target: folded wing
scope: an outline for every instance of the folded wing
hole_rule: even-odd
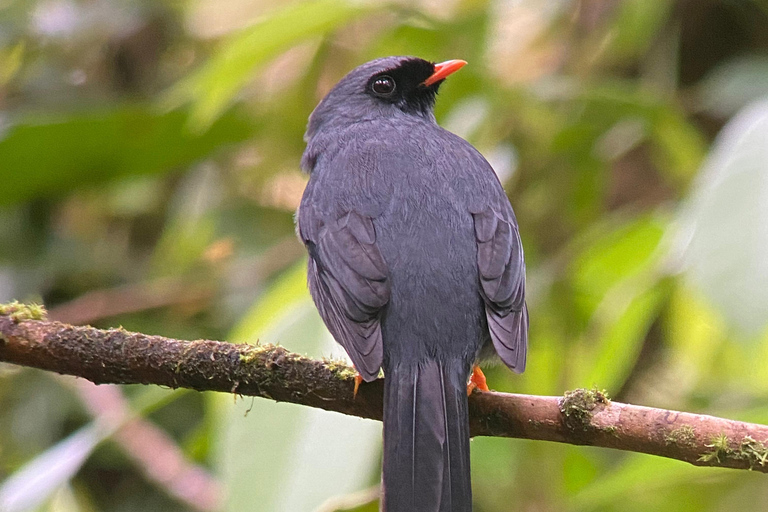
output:
[[[516,223],[510,207],[497,209],[490,206],[477,213],[473,213],[477,250],[478,271],[490,334],[495,350],[506,365],[516,372],[523,372],[526,363],[528,330],[528,314],[525,302],[525,268],[522,245]]]
[[[373,220],[352,210],[329,222],[320,218],[312,207],[303,205],[299,213],[299,233],[309,252],[308,277],[310,292],[327,327],[337,341],[344,347],[362,378],[369,382],[377,377],[382,363],[383,352],[380,318],[382,308],[387,304],[390,294],[390,286],[386,264],[376,244],[376,235]]]

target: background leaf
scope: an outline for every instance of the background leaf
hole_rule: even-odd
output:
[[[217,56],[169,92],[167,101],[173,103],[193,99],[192,126],[198,129],[208,126],[225,110],[236,94],[262,65],[281,52],[306,39],[322,35],[342,25],[367,12],[361,5],[343,0],[313,0],[290,5],[237,34],[223,44]]]
[[[763,101],[749,106],[731,121],[717,141],[704,167],[682,217],[684,226],[680,236],[685,247],[685,263],[690,270],[690,276],[732,324],[752,334],[768,323],[768,260],[764,257],[768,243],[768,195],[768,102]]]
[[[227,408],[216,431],[221,433],[218,443],[219,465],[228,489],[227,511],[244,510],[272,511],[313,510],[331,497],[349,493],[371,486],[377,474],[371,469],[378,457],[381,433],[381,423],[288,404],[282,404],[261,400],[242,400],[234,409],[228,396],[217,398],[217,410]],[[306,263],[302,262],[272,286],[236,329],[233,339],[265,343],[275,343],[284,340],[290,350],[318,357],[339,356],[344,355],[325,329],[311,302],[306,287]]]
[[[49,499],[59,488],[69,482],[80,469],[82,465],[98,444],[108,436],[111,430],[102,425],[94,424],[80,430],[28,463],[0,486],[0,509],[4,512],[24,512],[34,510]]]
[[[184,127],[186,114],[179,110],[162,114],[141,106],[127,106],[99,112],[79,113],[56,116],[26,116],[18,120],[0,139],[0,156],[3,186],[0,190],[0,206],[17,203],[35,197],[61,193],[89,184],[103,182],[130,175],[159,173],[181,168],[207,156],[219,147],[244,140],[250,131],[250,122],[235,112],[230,112],[207,130],[198,134],[189,133]]]

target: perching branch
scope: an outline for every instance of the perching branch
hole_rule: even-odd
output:
[[[294,403],[361,417],[380,420],[382,413],[382,380],[361,385],[358,395],[353,397],[354,371],[343,363],[313,360],[271,345],[254,346],[205,340],[184,341],[129,332],[122,329],[103,330],[40,320],[44,313],[27,306],[14,304],[0,307],[0,361],[81,377],[97,383],[165,385],[174,388],[184,387],[202,391],[222,391]],[[650,454],[682,460],[695,465],[747,469],[768,472],[768,426],[735,421],[709,416],[610,402],[601,391],[580,389],[558,397],[473,392],[469,400],[472,435],[511,437],[605,447]]]

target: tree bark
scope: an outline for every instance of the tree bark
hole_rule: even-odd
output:
[[[355,371],[343,362],[311,359],[291,352],[279,346],[234,344],[207,340],[185,341],[130,332],[120,329],[103,330],[35,319],[44,315],[19,304],[0,306],[0,361],[85,378],[97,384],[151,384],[202,391],[221,391],[299,404],[366,418],[380,420],[382,415],[382,380],[362,384],[357,395],[353,396]],[[469,398],[471,432],[473,436],[499,436],[597,446],[644,453],[676,459],[700,466],[714,466],[768,472],[768,426],[735,421],[709,416],[612,402],[599,390],[578,389],[559,397],[551,397],[475,391]]]

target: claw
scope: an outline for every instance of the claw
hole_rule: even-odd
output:
[[[355,382],[353,395],[353,399],[355,398],[358,392],[359,387],[363,380],[362,376],[358,373],[357,373],[354,378]]]
[[[467,393],[468,397],[475,389],[482,391],[490,391],[487,385],[486,378],[483,373],[479,366],[474,366],[473,371],[470,377],[469,383],[467,386]]]

